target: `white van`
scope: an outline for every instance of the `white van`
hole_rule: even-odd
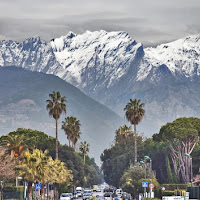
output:
[[[76,187],[77,198],[78,197],[82,197],[83,193],[83,188],[81,187]]]

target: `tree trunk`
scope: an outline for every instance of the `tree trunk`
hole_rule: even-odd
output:
[[[40,191],[40,197],[41,199],[45,199],[44,188],[44,184],[42,184],[42,187]]]
[[[134,149],[134,165],[138,164],[137,163],[137,135],[136,128],[136,124],[134,124],[134,144],[135,142]]]
[[[85,164],[85,153],[84,155],[84,166]]]
[[[28,200],[32,200],[32,182],[28,182]]]
[[[58,160],[58,119],[56,119],[56,157]]]
[[[57,185],[58,184],[54,183],[54,200],[57,200],[58,196],[57,198]]]

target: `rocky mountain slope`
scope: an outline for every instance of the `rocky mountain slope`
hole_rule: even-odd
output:
[[[123,119],[106,107],[87,96],[77,88],[59,78],[52,75],[47,75],[43,73],[29,71],[12,67],[8,67],[6,68],[0,68],[0,89],[1,93],[0,98],[0,134],[6,134],[21,127],[24,128],[30,128],[40,130],[50,135],[55,136],[55,122],[53,118],[50,118],[46,109],[46,101],[48,98],[48,94],[54,91],[59,91],[64,96],[66,96],[67,102],[67,115],[63,115],[59,121],[59,127],[61,127],[61,123],[65,116],[75,116],[81,121],[81,141],[87,140],[90,144],[91,156],[94,156],[99,162],[99,157],[102,151],[113,141],[115,130],[123,123]],[[64,133],[60,128],[59,133],[59,139],[61,143],[68,143],[68,142]]]
[[[64,36],[54,39],[49,43],[42,41],[39,37],[29,38],[22,43],[18,43],[13,41],[0,41],[0,66],[6,66],[13,64],[34,71],[39,71],[56,75],[64,80],[69,82],[83,91],[88,95],[100,102],[108,106],[122,116],[124,115],[123,109],[130,98],[141,98],[146,105],[146,116],[140,127],[140,131],[145,132],[146,136],[158,131],[161,125],[178,117],[183,116],[199,116],[199,89],[198,89],[200,70],[200,35],[191,36],[169,43],[160,45],[155,48],[143,48],[142,44],[137,42],[124,32],[114,32],[98,31],[92,32],[88,31],[81,35],[77,35],[71,32]]]

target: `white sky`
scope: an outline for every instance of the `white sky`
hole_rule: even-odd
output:
[[[200,33],[200,0],[119,0],[37,0],[0,0],[0,39],[9,39],[21,41],[29,37],[37,35],[48,41],[53,38],[65,35],[70,31],[77,33],[82,33],[86,30],[91,30],[91,31],[103,29],[107,31],[126,31],[135,39],[139,42],[142,42],[145,46],[154,45],[168,41],[171,41],[188,35]]]

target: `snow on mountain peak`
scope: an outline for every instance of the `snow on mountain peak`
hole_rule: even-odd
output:
[[[95,32],[87,31],[82,34],[77,35],[73,35],[73,37],[62,36],[62,37],[55,39],[50,43],[54,51],[56,58],[63,68],[63,70],[59,73],[57,75],[66,80],[72,83],[77,86],[84,87],[90,82],[94,83],[101,79],[104,82],[109,79],[108,86],[112,84],[113,81],[120,78],[127,70],[130,66],[134,59],[137,54],[138,49],[142,47],[141,43],[137,43],[125,32],[107,32],[102,30],[100,31],[93,31]]]
[[[144,50],[145,54],[144,58],[143,63],[144,66],[141,65],[139,71],[142,72],[138,74],[138,79],[143,79],[148,75],[148,71],[150,71],[152,67],[157,67],[163,64],[165,64],[174,75],[177,73],[184,75],[185,77],[189,77],[191,78],[197,75],[198,77],[200,74],[200,35],[195,35],[193,36],[189,36],[169,43],[163,44],[160,45],[155,48],[145,48]],[[143,68],[146,66],[146,69]]]

